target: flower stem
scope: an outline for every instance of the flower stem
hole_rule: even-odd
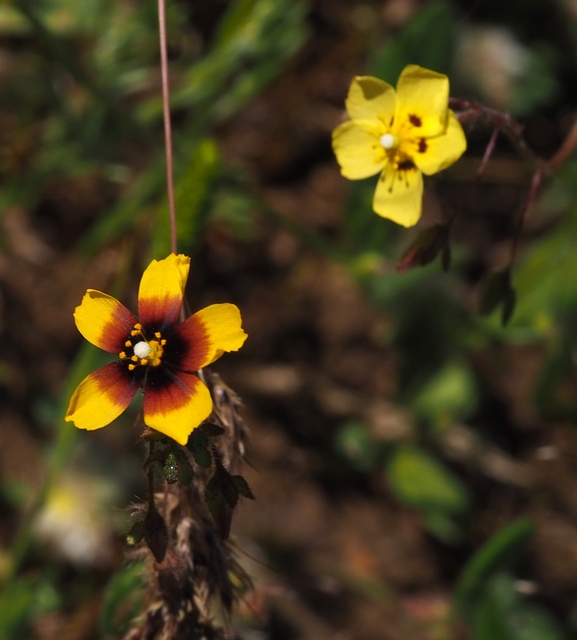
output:
[[[162,92],[163,113],[164,125],[168,200],[168,204],[170,220],[171,240],[171,250],[174,254],[178,254],[177,244],[176,213],[174,191],[173,166],[172,138],[170,112],[170,94],[168,72],[167,39],[166,30],[166,13],[165,0],[158,0],[158,10],[161,64]]]

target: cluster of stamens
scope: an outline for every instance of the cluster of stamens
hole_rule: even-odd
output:
[[[142,325],[138,322],[134,327],[130,334],[130,338],[126,340],[124,347],[132,350],[132,354],[128,351],[121,351],[118,357],[122,360],[129,360],[128,369],[132,371],[138,366],[156,366],[160,365],[162,361],[162,357],[166,343],[166,339],[163,339],[160,332],[155,332],[153,340],[147,340],[143,332]]]

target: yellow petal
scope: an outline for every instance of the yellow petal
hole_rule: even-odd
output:
[[[140,284],[138,296],[138,308],[140,321],[146,329],[152,328],[157,331],[161,331],[167,327],[176,324],[178,321],[191,260],[188,256],[171,254],[165,259],[159,261],[153,260],[144,272]]]
[[[77,328],[86,340],[106,351],[113,353],[118,353],[123,350],[125,341],[137,320],[130,311],[116,299],[100,291],[88,289],[80,305],[75,309],[74,317]]]
[[[167,348],[166,364],[187,371],[195,371],[210,364],[220,357],[224,352],[237,351],[244,343],[247,337],[241,326],[241,317],[239,309],[235,305],[226,303],[212,305],[196,313],[176,328],[173,335],[177,338],[180,351],[173,356],[174,361],[170,359],[170,352]]]
[[[119,363],[112,363],[93,372],[82,381],[71,398],[65,418],[67,422],[71,421],[80,429],[94,430],[108,425],[127,408],[139,387],[128,374],[127,370]]]
[[[408,65],[402,72],[397,84],[397,109],[395,127],[401,137],[428,137],[440,135],[445,130],[447,123],[448,102],[449,94],[449,80],[445,75],[414,65]]]
[[[412,155],[416,164],[423,173],[430,175],[445,169],[459,159],[466,149],[467,145],[466,139],[461,125],[453,112],[449,110],[447,129],[445,133],[434,138],[422,139],[415,143],[415,150]]]
[[[167,368],[158,371],[156,384],[150,384],[150,375],[144,393],[144,421],[146,425],[170,437],[180,444],[185,445],[191,432],[207,418],[212,411],[212,399],[207,388],[195,375],[181,372],[173,372]]]
[[[356,76],[352,82],[346,100],[346,110],[352,120],[378,120],[388,126],[395,113],[396,100],[394,88],[380,79],[368,76]]]
[[[388,163],[379,179],[373,201],[373,208],[377,214],[398,224],[407,227],[415,225],[421,216],[423,187],[422,173],[415,167],[395,172],[392,163]]]
[[[385,152],[379,141],[380,132],[377,126],[367,121],[349,121],[340,125],[333,131],[332,140],[333,149],[341,169],[342,175],[349,179],[362,179],[373,175],[383,168],[385,161]]]

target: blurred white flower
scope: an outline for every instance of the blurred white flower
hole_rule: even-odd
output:
[[[103,488],[100,479],[87,477],[77,474],[72,474],[60,479],[59,483],[53,487],[48,496],[44,507],[38,516],[35,525],[35,530],[39,539],[74,564],[95,565],[109,560],[112,552],[112,532],[103,510]]]
[[[456,58],[460,75],[477,86],[487,101],[497,108],[507,109],[516,84],[527,72],[531,65],[531,52],[517,40],[514,34],[506,28],[493,26],[489,27],[478,27],[465,30],[458,43],[457,54]]]

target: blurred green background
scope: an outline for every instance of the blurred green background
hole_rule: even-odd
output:
[[[168,6],[179,250],[194,258],[188,290],[192,310],[224,300],[239,304],[250,339],[241,352],[223,358],[215,368],[243,398],[251,439],[245,473],[257,501],[239,506],[233,527],[241,562],[255,579],[255,590],[239,607],[230,625],[244,638],[552,640],[576,637],[577,621],[577,160],[571,159],[544,182],[523,233],[511,280],[517,303],[506,326],[499,305],[488,316],[479,313],[484,290],[505,267],[533,170],[503,135],[478,185],[474,177],[493,130],[481,120],[465,127],[470,148],[460,162],[427,182],[423,218],[416,229],[405,230],[371,213],[375,179],[351,183],[341,177],[330,147],[330,132],[345,118],[344,99],[353,75],[373,74],[393,84],[406,64],[415,63],[450,75],[452,96],[480,102],[520,119],[526,143],[544,160],[554,153],[574,123],[577,100],[577,3],[572,0],[447,1],[225,0],[203,3],[178,0]],[[124,536],[130,525],[129,504],[147,492],[133,410],[100,432],[77,432],[61,419],[77,381],[106,360],[78,336],[71,315],[87,287],[105,290],[135,307],[138,278],[149,259],[169,253],[156,6],[151,0],[4,0],[0,5],[0,507],[0,640],[122,638],[144,605],[141,565],[126,559]],[[399,276],[394,266],[421,232],[456,215],[450,234],[451,266],[446,272],[439,259]]]

